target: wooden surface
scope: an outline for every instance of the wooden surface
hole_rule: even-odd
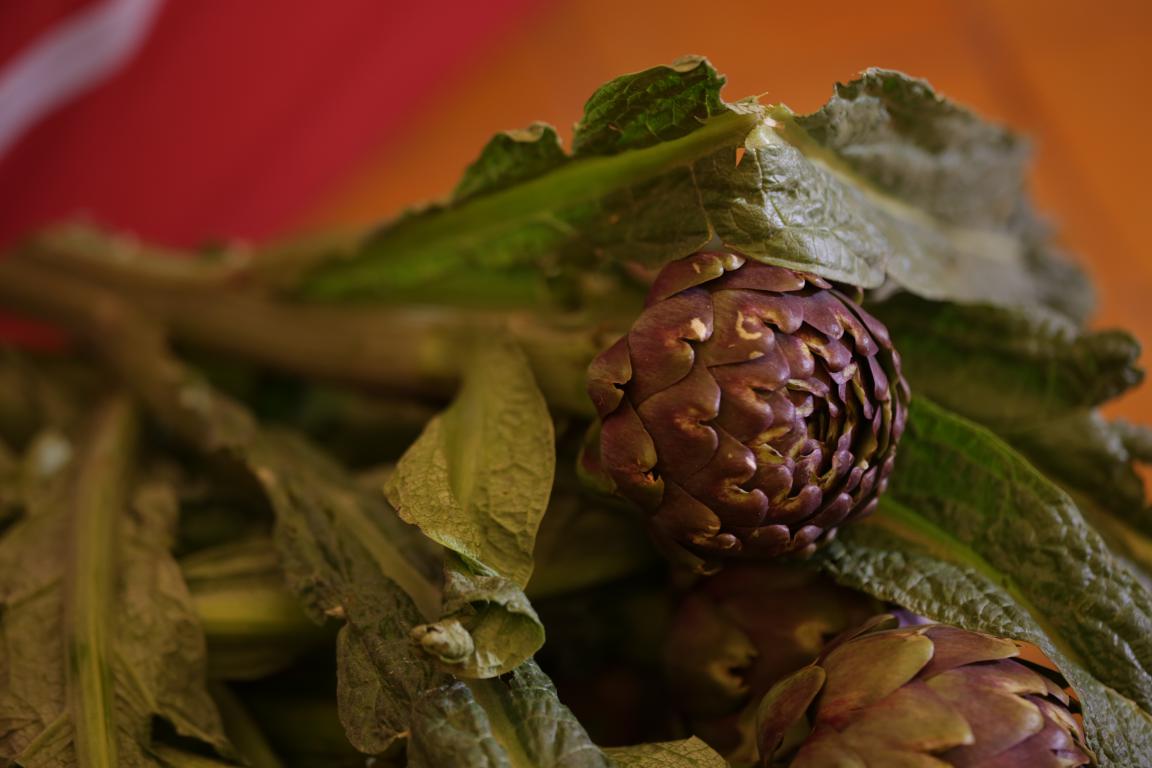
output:
[[[426,98],[413,119],[299,227],[305,230],[366,227],[416,202],[445,195],[491,133],[541,120],[554,123],[568,136],[585,100],[598,85],[617,74],[669,62],[683,53],[706,54],[728,78],[727,98],[756,94],[807,111],[820,106],[834,85],[869,65],[895,68],[928,79],[943,93],[1033,137],[1036,146],[1035,195],[1041,208],[1057,221],[1063,242],[1085,263],[1097,283],[1099,302],[1096,324],[1126,327],[1147,345],[1152,344],[1152,252],[1143,232],[1152,215],[1152,154],[1147,137],[1152,116],[1147,81],[1152,72],[1152,3],[1134,0],[1085,3],[1035,0],[921,0],[917,2],[709,2],[559,0],[526,15],[466,71]],[[1152,383],[1109,407],[1111,413],[1152,424]]]

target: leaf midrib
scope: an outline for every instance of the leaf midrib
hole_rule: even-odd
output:
[[[465,680],[476,701],[488,716],[491,733],[497,742],[502,747],[509,762],[509,768],[540,768],[539,764],[531,757],[521,740],[517,729],[506,706],[505,698],[497,686],[506,686],[498,677],[481,680]]]
[[[617,190],[644,182],[676,168],[686,166],[724,146],[739,144],[758,122],[761,116],[754,110],[727,112],[710,119],[699,129],[683,137],[648,147],[605,157],[576,158],[545,175],[490,194],[473,198],[459,205],[401,220],[370,239],[355,259],[320,265],[301,281],[305,293],[323,296],[330,284],[354,280],[357,275],[375,273],[383,264],[412,263],[413,253],[434,251],[439,243],[465,238],[474,241],[478,233],[514,228],[526,220],[544,220],[550,217],[560,201],[569,206],[603,197]],[[433,264],[425,264],[424,268],[436,269]]]
[[[91,435],[84,447],[76,470],[68,511],[71,518],[71,556],[65,565],[63,623],[67,676],[67,702],[75,732],[74,738],[77,761],[82,768],[116,768],[118,761],[115,697],[112,666],[120,519],[128,503],[128,485],[135,457],[136,421],[131,402],[123,397],[113,397],[100,406],[93,419]]]

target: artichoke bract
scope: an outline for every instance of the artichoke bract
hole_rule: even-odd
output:
[[[758,721],[762,767],[815,768],[829,766],[963,766],[967,768],[1050,768],[1095,765],[1095,757],[1086,745],[1077,702],[1068,692],[1068,685],[1053,664],[1033,646],[940,624],[895,628],[892,616],[881,616],[832,642],[814,663],[776,684],[761,702]]]
[[[686,719],[690,730],[734,764],[746,765],[756,761],[755,717],[757,705],[773,684],[810,663],[831,639],[858,625],[884,608],[880,602],[867,595],[835,584],[829,577],[811,569],[771,562],[732,563],[716,575],[700,580],[684,595],[676,608],[664,649],[664,664],[667,689],[678,713]]]
[[[648,511],[652,533],[665,548],[713,563],[725,557],[773,557],[790,553],[808,555],[842,523],[871,513],[886,485],[906,416],[909,393],[886,329],[852,300],[820,277],[751,261],[733,253],[701,252],[667,264],[654,279],[645,308],[628,333],[591,363],[588,391],[601,418],[598,464],[620,494]]]

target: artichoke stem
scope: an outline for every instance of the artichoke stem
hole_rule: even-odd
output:
[[[307,304],[274,298],[254,291],[215,284],[186,283],[177,287],[133,282],[116,273],[105,274],[86,265],[77,271],[15,253],[0,263],[0,303],[63,326],[85,338],[107,354],[140,358],[148,353],[135,345],[147,334],[169,332],[177,340],[305,376],[375,386],[392,391],[446,397],[452,393],[470,349],[485,335],[508,333],[521,343],[532,362],[545,396],[556,409],[585,415],[591,410],[582,388],[583,375],[600,342],[587,323],[571,323],[566,327],[545,322],[540,315],[439,307],[376,307]]]

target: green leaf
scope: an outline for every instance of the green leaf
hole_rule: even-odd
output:
[[[228,686],[217,682],[211,686],[210,692],[220,712],[225,725],[227,735],[250,768],[284,768],[284,764],[278,757],[257,723],[245,705]]]
[[[1136,425],[1121,421],[1113,425],[1115,434],[1121,441],[1126,450],[1138,461],[1146,463],[1152,462],[1152,428],[1141,425]]]
[[[555,467],[554,433],[551,418],[522,351],[507,342],[494,342],[479,352],[469,366],[459,395],[446,411],[429,422],[420,438],[402,457],[388,483],[385,492],[404,520],[418,525],[426,535],[491,572],[501,575],[521,586],[527,585],[532,569],[532,553],[536,532],[546,509]]]
[[[623,151],[639,149],[681,138],[697,130],[709,119],[729,111],[718,95],[725,81],[702,56],[687,56],[668,66],[655,67],[641,72],[616,78],[597,89],[585,105],[583,119],[575,128],[573,150],[575,156],[614,155]]]
[[[692,737],[681,741],[645,744],[637,746],[605,749],[605,753],[621,768],[726,768],[729,763],[699,738]]]
[[[869,69],[850,83],[837,85],[833,96],[818,112],[797,118],[797,122],[817,144],[836,154],[852,171],[894,197],[922,208],[927,214],[946,222],[961,226],[1004,227],[1018,213],[1029,151],[1025,143],[1005,128],[987,122],[962,107],[939,97],[927,82],[883,69]]]
[[[150,384],[161,389],[148,391],[149,401],[165,424],[194,439],[199,447],[211,455],[232,456],[260,487],[276,513],[275,539],[287,583],[314,621],[342,620],[337,653],[340,715],[350,742],[361,752],[381,753],[406,735],[413,702],[425,691],[450,679],[409,638],[409,633],[426,615],[437,616],[440,597],[437,585],[438,558],[416,530],[400,523],[381,495],[365,490],[343,469],[307,443],[287,431],[261,430],[244,409],[196,378],[171,359],[161,361],[170,378]]]
[[[365,760],[363,755],[354,749],[348,741],[331,700],[313,693],[272,688],[261,692],[245,691],[243,702],[277,754],[293,756],[292,766],[323,768],[364,768]],[[387,758],[378,761],[380,768],[391,768],[396,762]]]
[[[133,409],[125,398],[113,398],[97,406],[86,438],[77,445],[58,433],[45,434],[31,446],[27,463],[23,516],[0,538],[0,636],[6,659],[0,670],[0,719],[7,725],[0,734],[0,757],[30,768],[50,765],[159,766],[152,752],[162,746],[154,734],[153,721],[164,720],[179,737],[226,756],[230,751],[214,705],[204,687],[204,641],[179,569],[169,554],[176,516],[175,497],[164,485],[144,484],[133,494],[137,436]]]
[[[451,628],[451,640],[474,651],[453,670],[467,669],[499,656],[501,671],[514,668],[535,650],[498,638],[504,649],[486,647],[488,623],[501,621],[501,605],[512,604],[508,580],[501,578],[455,587],[438,583],[443,560],[439,551],[417,528],[403,524],[382,494],[368,488],[330,458],[289,430],[261,429],[242,406],[213,389],[160,349],[153,349],[156,359],[140,367],[137,385],[160,421],[214,459],[231,458],[259,485],[275,513],[274,537],[287,583],[316,622],[331,618],[344,623],[337,638],[338,696],[341,718],[351,743],[364,753],[377,754],[388,750],[411,731],[414,706],[429,692],[453,680],[432,658],[427,638],[439,627]],[[456,614],[441,613],[441,600]],[[440,619],[437,625],[421,625],[421,621]]]
[[[506,131],[494,136],[482,151],[480,157],[468,168],[453,194],[453,203],[460,203],[474,196],[495,192],[541,175],[565,163],[568,158],[561,146],[559,138],[554,128],[544,123],[535,123],[526,129]]]
[[[1048,234],[1031,213],[1025,194],[1027,148],[1013,135],[938,97],[926,83],[892,71],[870,70],[838,90],[832,100],[816,114],[799,117],[783,106],[764,107],[751,100],[727,104],[718,97],[723,80],[704,59],[692,58],[612,80],[592,95],[573,139],[574,153],[563,158],[550,134],[537,126],[527,142],[498,136],[469,171],[455,200],[408,215],[382,228],[349,253],[332,253],[304,272],[297,287],[304,296],[321,299],[407,299],[457,301],[465,279],[504,280],[520,300],[549,302],[581,291],[579,275],[588,271],[624,274],[630,266],[656,267],[705,247],[728,247],[764,262],[802,270],[861,287],[876,287],[888,276],[906,289],[930,298],[1050,307],[1081,320],[1090,304],[1086,283],[1074,267],[1050,249]]]
[[[1084,332],[1063,317],[1044,310],[930,302],[904,294],[870,307],[888,327],[902,358],[904,371],[914,392],[925,395],[956,412],[990,427],[1071,493],[1087,500],[1145,535],[1152,535],[1152,516],[1147,509],[1144,486],[1122,437],[1092,409],[1142,382],[1143,374],[1136,366],[1140,349],[1133,337],[1121,331]]]
[[[705,60],[692,60],[619,78],[597,91],[574,139],[579,154],[556,161],[548,134],[540,127],[541,140],[521,147],[498,137],[470,169],[454,202],[412,213],[384,227],[348,253],[319,254],[326,259],[306,270],[296,289],[306,296],[323,299],[409,297],[437,300],[437,296],[458,295],[468,283],[480,279],[500,284],[507,300],[549,300],[542,276],[594,265],[593,249],[602,244],[618,252],[628,248],[624,240],[642,239],[634,245],[687,253],[711,239],[710,229],[692,183],[692,163],[726,148],[731,156],[759,119],[755,109],[718,108],[721,79]],[[515,185],[475,183],[479,180],[512,178],[506,167],[513,153],[532,169]],[[540,175],[542,154],[552,169]],[[638,215],[652,220],[647,224],[635,220]]]
[[[932,298],[1003,300],[1013,293],[1083,321],[1091,308],[1092,296],[1086,280],[1075,266],[1051,250],[1049,234],[1031,211],[1025,193],[1030,152],[1026,143],[1003,127],[986,122],[972,112],[937,95],[926,82],[891,71],[872,68],[850,83],[838,85],[832,99],[816,113],[797,118],[796,124],[834,160],[830,163],[877,190],[888,200],[900,202],[891,211],[903,219],[915,212],[930,221],[936,231],[954,242],[938,252],[897,251],[888,269],[896,281],[913,292]],[[1002,260],[998,284],[981,287],[979,280],[997,275],[997,261]],[[973,252],[981,242],[989,249],[984,255]],[[947,251],[952,249],[959,261],[947,259]],[[1015,284],[1019,279],[1031,280],[1031,285]],[[882,215],[876,222],[883,227],[887,225]],[[911,230],[916,222],[905,221]]]
[[[915,389],[999,432],[1027,430],[1073,411],[1093,408],[1141,383],[1144,375],[1136,366],[1140,351],[1139,344],[1125,331],[1084,332],[1064,317],[1035,308],[1011,308],[926,301],[904,293],[868,308],[887,325],[902,358],[905,374]]]
[[[879,207],[872,219],[894,246],[887,270],[897,283],[923,297],[964,301],[989,301],[1007,306],[1046,305],[1082,322],[1092,308],[1091,288],[1078,268],[1052,249],[1049,234],[1032,211],[1026,195],[1030,150],[1018,136],[937,95],[928,83],[890,70],[869,69],[848,84],[838,84],[832,99],[817,112],[794,120],[803,133],[792,139],[806,154],[864,190]]]
[[[1152,514],[1147,505],[1144,483],[1135,466],[1134,458],[1111,424],[1098,411],[1072,411],[1033,428],[1001,432],[1003,437],[1076,498],[1102,510],[1147,536],[1152,535]]]
[[[993,434],[920,398],[914,402],[889,491],[873,521],[848,528],[820,557],[822,565],[843,582],[938,621],[1035,642],[1058,663],[1083,699],[1089,736],[1094,747],[1114,765],[1129,765],[1152,746],[1152,597],[1111,554],[1068,497]]]

